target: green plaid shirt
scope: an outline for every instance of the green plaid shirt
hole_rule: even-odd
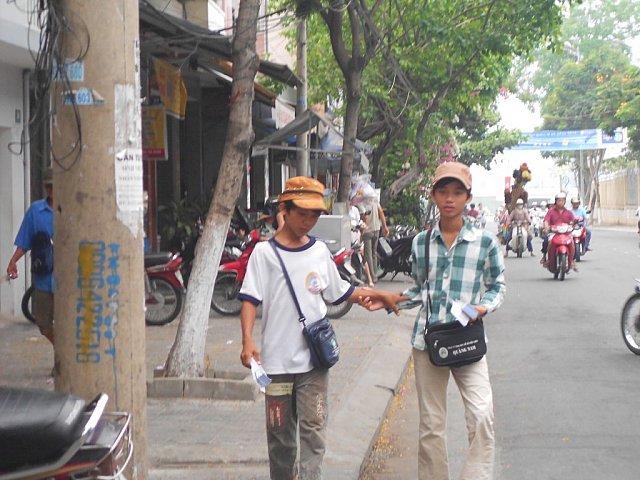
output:
[[[414,238],[412,248],[412,275],[417,285],[403,293],[414,299],[422,299],[422,305],[415,322],[412,337],[412,344],[415,349],[426,350],[423,336],[426,316],[427,294],[431,296],[432,306],[429,323],[442,323],[455,321],[455,317],[451,314],[451,300],[458,300],[465,303],[485,306],[489,312],[496,310],[503,302],[506,289],[504,277],[504,262],[502,253],[496,236],[487,231],[475,228],[466,220],[451,248],[447,249],[438,225],[433,226],[430,240],[429,261],[429,283],[430,291],[426,292],[425,271],[425,248],[426,232],[421,232]]]

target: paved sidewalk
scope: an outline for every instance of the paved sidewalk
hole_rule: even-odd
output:
[[[415,311],[403,311],[398,318],[383,311],[371,313],[355,306],[346,316],[334,322],[341,348],[341,360],[331,371],[329,414],[328,450],[325,460],[325,478],[333,480],[353,480],[357,478],[409,359],[411,347],[409,342]],[[150,398],[147,403],[150,476],[151,480],[195,479],[268,479],[268,461],[265,436],[264,403],[262,398],[254,402]],[[53,385],[45,381],[53,363],[52,348],[24,318],[0,315],[0,385],[15,385],[53,389]],[[239,360],[241,340],[239,318],[223,318],[211,316],[207,336],[207,362],[216,370],[231,372],[246,372]],[[166,327],[146,327],[146,353],[147,379],[151,378],[154,367],[163,364],[175,336],[177,321]],[[408,285],[408,277],[390,282],[382,280],[377,287],[399,292]]]

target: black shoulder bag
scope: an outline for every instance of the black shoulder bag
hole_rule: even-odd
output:
[[[299,315],[299,321],[303,326],[302,332],[309,348],[311,357],[311,361],[314,367],[324,369],[329,369],[338,362],[340,351],[335,332],[332,326],[326,316],[319,320],[307,326],[306,319],[303,314],[296,296],[289,276],[285,266],[273,239],[268,240],[277,257],[283,272],[286,281]]]
[[[53,250],[53,240],[46,231],[38,231],[33,236],[31,243],[31,270],[33,274],[45,275],[53,272],[54,253]]]
[[[425,246],[425,260],[427,299],[425,330],[423,334],[431,363],[436,366],[449,367],[459,367],[477,362],[485,355],[487,350],[482,318],[463,326],[458,321],[429,325],[429,319],[432,309],[432,303],[429,291],[429,245],[431,230],[426,233]]]

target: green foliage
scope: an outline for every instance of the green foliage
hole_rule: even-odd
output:
[[[478,164],[486,168],[490,167],[490,164],[497,154],[502,153],[505,149],[518,144],[524,138],[519,131],[512,131],[500,129],[488,133],[478,140],[470,139],[464,143],[460,143],[460,153],[457,160],[469,165],[474,164]]]
[[[551,90],[551,94],[546,97],[542,105],[542,112],[544,116],[544,128],[555,129],[569,129],[600,128],[610,134],[617,128],[624,127],[628,128],[629,148],[632,152],[640,152],[640,69],[630,64],[628,56],[614,45],[604,44],[600,49],[592,53],[579,63],[567,63],[560,70],[554,80]]]
[[[362,1],[355,20],[362,22],[366,13],[378,33],[377,54],[364,71],[360,88],[361,102],[358,137],[374,146],[374,178],[379,185],[388,186],[400,179],[405,162],[422,167],[411,171],[410,187],[401,189],[403,195],[418,195],[426,177],[442,159],[456,157],[465,162],[487,165],[495,154],[515,142],[515,134],[493,129],[498,120],[495,111],[495,100],[503,87],[509,84],[512,63],[515,56],[528,57],[536,48],[553,43],[562,23],[561,7],[570,1],[530,0],[485,2],[480,0],[397,0],[393,2]],[[345,83],[334,57],[327,27],[316,11],[309,16],[307,25],[308,41],[309,101],[329,103],[339,111],[345,102]],[[318,8],[346,8],[347,2],[340,0],[311,2]],[[346,48],[353,46],[346,20],[342,32]],[[416,196],[406,202],[397,207],[410,207]],[[295,39],[293,30],[288,38]]]
[[[378,56],[373,68],[367,71],[363,105],[363,122],[380,122],[393,113],[407,126],[405,131],[415,133],[417,124],[427,114],[427,120],[422,139],[426,147],[424,162],[434,167],[440,159],[436,151],[452,138],[460,146],[458,159],[465,162],[487,165],[496,153],[514,143],[513,135],[489,133],[497,121],[495,110],[495,100],[504,84],[509,80],[509,73],[514,56],[527,54],[537,46],[549,42],[561,24],[560,10],[553,1],[541,2],[527,1],[496,5],[493,9],[485,3],[468,0],[429,2],[404,1],[395,3],[397,9],[396,21],[387,29],[390,47],[412,83],[414,93],[408,93],[399,80],[397,70],[391,67],[385,58]],[[385,153],[384,169],[392,168],[389,162],[396,153],[390,150]]]
[[[640,160],[637,155],[633,154],[624,155],[603,160],[602,169],[603,173],[609,173],[632,168],[637,167]]]
[[[197,220],[205,217],[208,209],[208,202],[202,202],[192,201],[184,198],[179,201],[171,201],[167,204],[158,207],[159,227],[163,241],[170,245],[179,245],[181,241],[194,235],[194,229]]]
[[[565,18],[557,37],[548,45],[535,51],[532,56],[519,59],[514,67],[514,78],[518,85],[518,95],[525,102],[539,103],[551,93],[549,89],[556,75],[565,64],[580,61],[601,49],[604,44],[615,45],[617,49],[627,54],[631,49],[623,43],[625,39],[634,37],[640,34],[640,3],[636,0],[621,0],[609,1],[591,0],[572,3],[571,9],[566,12]]]
[[[285,84],[279,81],[265,75],[258,74],[256,77],[256,81],[262,86],[268,90],[275,95],[280,95],[285,90],[286,86]]]

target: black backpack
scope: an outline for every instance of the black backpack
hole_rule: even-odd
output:
[[[53,270],[53,240],[47,232],[43,231],[37,231],[32,239],[31,250],[31,271],[35,274],[50,274]]]

